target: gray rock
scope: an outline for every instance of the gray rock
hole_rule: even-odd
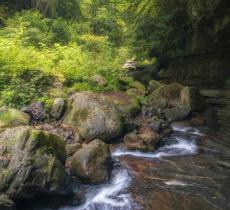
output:
[[[64,112],[66,107],[66,103],[64,99],[62,98],[58,98],[54,99],[54,100],[51,111],[51,116],[56,119],[57,119],[57,120],[61,118]]]
[[[31,104],[27,107],[22,108],[22,111],[31,115],[32,119],[39,121],[40,121],[44,120],[46,116],[45,112],[45,108],[43,103],[41,102],[36,102]]]
[[[93,141],[88,144],[84,144],[82,148],[77,151],[73,156],[69,158],[71,165],[72,174],[80,178],[83,182],[88,183],[97,183],[105,181],[108,178],[109,170],[111,162],[111,156],[108,145],[106,144],[102,141],[97,139]]]
[[[165,109],[164,112],[165,118],[170,121],[184,120],[184,119],[190,114],[191,110],[190,106],[180,105],[178,106],[177,106],[173,108]]]
[[[104,96],[100,94],[96,94],[88,92],[79,92],[72,96],[72,102],[70,106],[71,107],[68,112],[65,118],[64,123],[73,126],[77,130],[78,130],[81,137],[86,140],[100,139],[104,141],[109,141],[107,140],[113,139],[119,136],[121,132],[122,125],[120,116],[113,101]]]

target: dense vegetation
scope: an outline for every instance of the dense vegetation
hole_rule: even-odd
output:
[[[121,67],[125,60],[132,58],[149,63],[158,61],[158,65],[164,65],[167,55],[181,55],[186,46],[186,38],[191,30],[191,23],[187,11],[189,1],[183,0],[136,0],[132,1],[124,0],[31,0],[2,0],[0,6],[0,103],[20,107],[38,99],[44,101],[59,95],[65,95],[77,90],[109,91],[119,89],[119,78],[125,76],[125,72]],[[95,86],[91,81],[91,77],[96,74],[100,74],[106,78],[108,85],[104,87]]]

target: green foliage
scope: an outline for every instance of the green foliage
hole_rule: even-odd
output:
[[[0,97],[1,104],[5,104],[14,107],[21,107],[37,100],[46,102],[49,107],[50,100],[57,95],[64,95],[80,90],[109,91],[117,89],[119,85],[118,79],[119,75],[123,73],[121,67],[124,62],[129,56],[129,51],[126,47],[120,48],[116,47],[112,44],[107,36],[97,35],[86,33],[77,33],[77,23],[69,23],[64,19],[60,18],[54,19],[43,18],[41,14],[35,11],[28,11],[19,13],[6,21],[6,26],[0,30],[0,86],[1,90]],[[95,74],[100,74],[105,77],[108,83],[107,87],[98,87],[89,79]],[[62,84],[63,88],[56,87],[56,83]]]

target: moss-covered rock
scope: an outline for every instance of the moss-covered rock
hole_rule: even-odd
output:
[[[128,95],[140,96],[144,96],[146,92],[145,86],[139,82],[135,81],[131,82],[129,85],[129,89],[127,91]]]
[[[27,114],[20,111],[16,109],[4,107],[3,107],[1,108],[0,109],[0,131],[4,129],[5,128],[9,127],[13,127],[23,125],[28,125],[29,123],[30,118]]]
[[[16,208],[14,202],[7,196],[2,194],[1,196],[0,194],[0,209],[3,210],[16,210]]]
[[[58,136],[28,127],[16,127],[14,128],[10,128],[0,133],[0,192],[4,193],[11,198],[16,199],[32,198],[34,196],[38,193],[50,193],[61,194],[66,192],[63,187],[65,178],[65,170],[64,165],[66,157],[65,145],[63,140],[58,137]]]
[[[87,144],[83,145],[83,147],[76,152],[70,159],[71,164],[72,174],[80,178],[83,182],[88,183],[96,183],[104,181],[108,178],[108,174],[111,162],[111,157],[108,145],[103,142],[104,141],[99,140],[95,140]]]
[[[120,135],[122,127],[121,117],[120,116],[113,101],[108,99],[105,95],[100,94],[96,94],[88,92],[79,92],[71,97],[71,102],[70,107],[65,118],[64,123],[68,124],[74,127],[78,130],[81,137],[86,140],[92,140],[98,138],[105,141],[116,138]]]
[[[116,106],[117,109],[121,115],[121,116],[126,117],[131,116],[137,114],[140,110],[141,109],[140,102],[137,96],[133,95],[129,95],[125,92],[119,91],[115,92],[113,92],[105,95],[109,100],[113,101]]]

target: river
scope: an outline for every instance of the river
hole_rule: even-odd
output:
[[[173,124],[173,133],[162,141],[155,152],[150,152],[130,151],[124,148],[122,144],[116,145],[111,147],[112,155],[114,162],[113,170],[109,182],[100,185],[92,186],[86,186],[84,201],[81,205],[65,205],[53,208],[59,210],[162,210],[210,210],[219,209],[226,210],[230,209],[230,108],[230,92],[210,91],[203,91],[202,94],[206,96],[210,104],[216,111],[216,119],[208,123],[209,127],[196,128],[179,123]],[[36,204],[30,207],[31,210],[50,210],[50,208],[44,208]]]

